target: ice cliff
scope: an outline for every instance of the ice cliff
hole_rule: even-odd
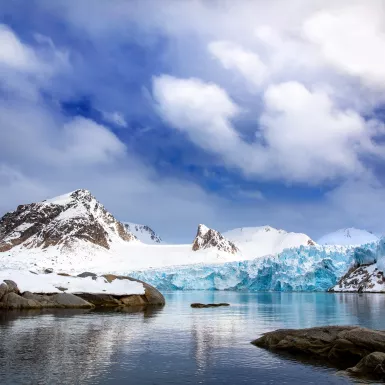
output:
[[[324,247],[320,246],[302,246],[298,248],[287,249],[276,255],[244,261],[212,265],[205,265],[201,264],[131,272],[130,275],[138,279],[146,281],[162,290],[222,290],[267,291],[325,291],[336,284],[339,278],[344,275],[349,268],[354,262],[354,249],[349,247],[333,246]]]

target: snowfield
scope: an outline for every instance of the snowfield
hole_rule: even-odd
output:
[[[318,244],[323,245],[354,245],[356,246],[369,243],[378,241],[379,239],[377,236],[367,231],[354,228],[348,228],[344,229],[341,229],[323,236],[317,242]]]
[[[34,293],[43,293],[47,294],[56,293],[62,293],[79,294],[83,293],[96,294],[127,295],[137,294],[142,295],[145,291],[142,283],[128,280],[122,280],[116,279],[110,283],[103,277],[98,277],[95,279],[88,277],[83,278],[75,277],[61,276],[53,273],[49,274],[35,274],[29,271],[15,270],[6,269],[8,270],[0,270],[0,284],[5,280],[11,280],[17,283],[19,289],[22,293],[26,291]]]

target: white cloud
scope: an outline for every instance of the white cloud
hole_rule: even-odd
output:
[[[107,121],[116,125],[120,127],[127,128],[127,123],[124,117],[120,112],[116,111],[112,112],[102,112],[103,118]]]
[[[288,82],[270,86],[265,93],[265,109],[260,119],[261,126],[256,133],[257,138],[256,142],[247,142],[240,137],[231,121],[240,110],[222,88],[212,84],[208,84],[196,79],[178,79],[167,75],[154,79],[154,96],[161,114],[174,128],[184,131],[195,144],[220,156],[227,165],[240,168],[245,175],[253,175],[268,179],[278,179],[313,184],[321,183],[325,180],[358,175],[366,170],[359,157],[362,154],[378,153],[378,149],[372,142],[371,137],[376,134],[381,125],[369,124],[358,114],[351,110],[342,110],[337,108],[330,97],[323,91],[309,90],[298,82]]]
[[[24,71],[33,72],[39,69],[39,62],[33,50],[21,43],[17,36],[6,26],[0,23],[0,63],[4,65],[9,66],[15,69]]]
[[[96,164],[110,162],[124,156],[126,149],[125,145],[110,131],[105,127],[96,123],[89,119],[78,117],[64,125],[62,141],[64,145],[64,151],[63,156],[76,165],[80,162],[88,164]]]
[[[304,22],[304,34],[311,42],[318,46],[324,59],[339,70],[344,73],[362,78],[370,87],[382,87],[385,83],[385,69],[383,64],[385,60],[385,28],[384,24],[385,12],[382,2],[372,1],[338,8],[329,10],[322,10],[317,12]]]
[[[259,87],[266,79],[268,75],[268,69],[257,54],[238,45],[227,41],[215,41],[208,44],[208,49],[211,54],[220,61],[224,68],[238,71],[243,76],[245,80],[252,83],[254,87]]]

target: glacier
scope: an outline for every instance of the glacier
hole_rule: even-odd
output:
[[[200,264],[185,266],[179,266],[128,272],[131,276],[149,283],[162,290],[226,290],[249,291],[325,291],[336,284],[337,280],[346,272],[351,264],[355,263],[354,248],[339,246],[329,247],[315,246],[301,246],[299,247],[285,250],[281,253],[251,260],[231,262],[220,264]]]

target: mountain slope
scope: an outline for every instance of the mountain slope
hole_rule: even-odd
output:
[[[279,253],[280,252],[287,248],[298,247],[302,245],[309,246],[315,245],[315,242],[305,234],[301,233],[295,233],[287,232],[283,230],[279,230],[269,226],[262,226],[260,227],[247,227],[234,229],[223,233],[223,236],[233,242],[239,249],[245,259],[260,257],[266,255]]]
[[[367,231],[353,228],[347,228],[343,229],[340,229],[334,232],[325,235],[319,239],[317,243],[323,245],[359,245],[373,242],[378,241],[379,238],[373,234]]]
[[[127,222],[123,222],[124,225],[127,231],[135,235],[137,239],[146,244],[158,244],[162,243],[162,240],[159,235],[158,235],[149,227],[145,225],[138,224]]]

